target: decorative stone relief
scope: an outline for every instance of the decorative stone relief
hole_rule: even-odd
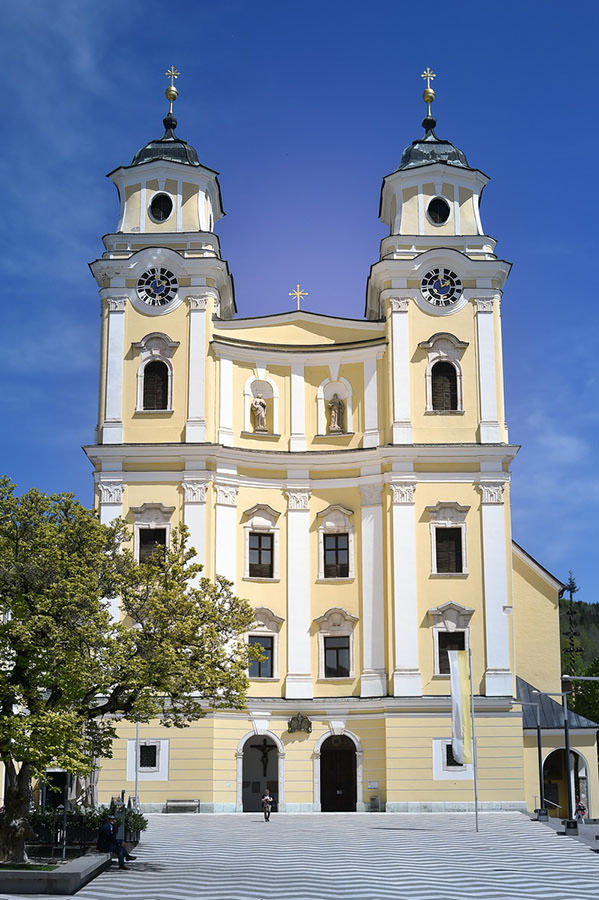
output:
[[[254,427],[254,431],[264,433],[268,431],[266,424],[267,402],[259,392],[251,401],[251,410],[253,415]]]
[[[205,503],[208,482],[204,480],[187,480],[181,484],[184,491],[184,497],[185,503]]]
[[[207,306],[207,296],[189,296],[186,298],[189,303],[190,309],[197,310],[205,310]]]
[[[289,719],[288,724],[288,733],[303,732],[310,734],[312,731],[312,723],[310,719],[302,713],[299,713]]]
[[[503,491],[505,486],[503,482],[481,482],[478,486],[482,495],[482,502],[485,504],[499,504],[503,503]]]
[[[254,611],[255,620],[251,627],[252,633],[257,632],[265,632],[271,634],[278,633],[285,619],[278,616],[271,610],[265,607],[257,607]]]
[[[382,486],[377,484],[372,485],[364,485],[360,487],[360,489],[362,500],[362,506],[373,506],[381,504],[382,494]]]
[[[103,504],[112,503],[116,504],[122,502],[122,499],[124,486],[121,481],[100,481],[98,485],[100,492],[100,502]]]
[[[220,505],[231,506],[236,506],[237,499],[238,487],[234,485],[229,485],[215,484],[217,497],[216,503]]]
[[[469,625],[470,619],[474,612],[474,608],[466,608],[454,602],[448,602],[436,608],[429,609],[428,614],[433,620],[434,625],[438,626],[449,632],[466,629]]]
[[[411,299],[410,297],[391,297],[390,300],[391,308],[392,312],[407,312],[409,308],[409,304]]]
[[[114,311],[122,312],[124,311],[129,298],[126,296],[115,296],[107,298],[107,304],[110,312],[116,312]]]
[[[174,352],[179,345],[179,342],[171,340],[165,333],[155,332],[145,336],[141,341],[132,343],[133,348],[139,352],[143,361],[153,358],[171,358]]]
[[[463,506],[456,502],[439,502],[433,506],[428,506],[427,509],[430,515],[430,520],[436,524],[448,527],[463,523],[470,508],[469,506]]]
[[[345,405],[343,401],[336,392],[328,402],[329,416],[329,433],[344,433],[344,421]]]
[[[397,505],[404,504],[414,504],[415,500],[415,484],[412,482],[395,482],[390,484],[393,495],[393,504]]]
[[[494,299],[484,299],[476,298],[474,301],[476,306],[477,312],[482,313],[489,313],[493,312],[494,303]]]
[[[169,524],[172,513],[175,511],[175,507],[167,507],[160,503],[145,503],[140,507],[131,507],[131,511],[134,515],[136,524],[143,525],[147,527],[161,527]]]
[[[308,510],[311,493],[309,489],[294,489],[285,491],[285,493],[288,499],[288,506],[289,510]]]
[[[358,619],[342,608],[330,608],[323,616],[319,617],[314,620],[319,626],[320,632],[329,636],[342,635],[347,635],[351,634]]]

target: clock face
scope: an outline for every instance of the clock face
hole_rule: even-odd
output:
[[[153,267],[148,270],[139,278],[137,286],[137,293],[140,299],[150,306],[163,306],[170,302],[175,296],[177,291],[178,285],[175,275],[169,270],[163,267]]]
[[[456,303],[462,295],[462,283],[458,276],[453,272],[443,267],[439,267],[431,270],[422,278],[421,285],[421,291],[422,295],[426,301],[435,306],[444,307],[450,306]]]

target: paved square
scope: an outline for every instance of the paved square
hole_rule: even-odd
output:
[[[557,835],[555,831],[518,813],[481,814],[479,834],[475,834],[473,814],[338,814],[274,815],[268,825],[258,814],[149,816],[150,824],[127,871],[113,867],[77,894],[79,900],[118,900],[123,897],[144,900],[336,900],[447,900],[517,898],[546,898],[550,900],[599,900],[599,855],[577,840]]]

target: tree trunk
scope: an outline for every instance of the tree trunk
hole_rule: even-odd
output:
[[[28,859],[24,843],[33,836],[33,831],[29,825],[26,818],[30,808],[30,784],[31,772],[29,764],[23,763],[18,772],[12,760],[4,759],[6,777],[4,807],[0,815],[0,862],[26,863]]]

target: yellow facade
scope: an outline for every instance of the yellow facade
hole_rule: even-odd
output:
[[[139,150],[131,165],[111,173],[121,200],[119,228],[104,239],[105,253],[90,266],[99,286],[103,312],[97,441],[85,450],[94,465],[98,508],[104,522],[122,514],[132,528],[132,550],[141,555],[148,541],[167,542],[171,527],[186,523],[206,576],[225,575],[257,612],[248,640],[264,642],[266,661],[251,673],[247,710],[214,712],[182,731],[122,724],[112,759],[103,761],[99,784],[100,801],[136,784],[143,807],[160,810],[169,799],[199,801],[201,812],[253,810],[267,784],[276,794],[280,811],[470,809],[473,803],[473,769],[452,760],[448,649],[471,651],[478,761],[478,793],[482,808],[533,808],[538,791],[534,736],[524,727],[517,678],[541,692],[560,691],[558,593],[562,585],[511,540],[510,467],[518,449],[509,442],[504,410],[500,305],[509,264],[494,255],[495,241],[483,233],[478,202],[487,177],[469,166],[460,150],[429,135],[406,150],[398,170],[383,180],[380,216],[390,229],[368,279],[365,318],[357,321],[297,310],[267,317],[237,318],[232,281],[213,227],[222,214],[217,174],[196,162],[193,147],[165,138]],[[588,804],[598,795],[594,730],[577,723],[571,744],[586,760],[583,779]],[[560,735],[548,729],[545,751],[560,750]]]

